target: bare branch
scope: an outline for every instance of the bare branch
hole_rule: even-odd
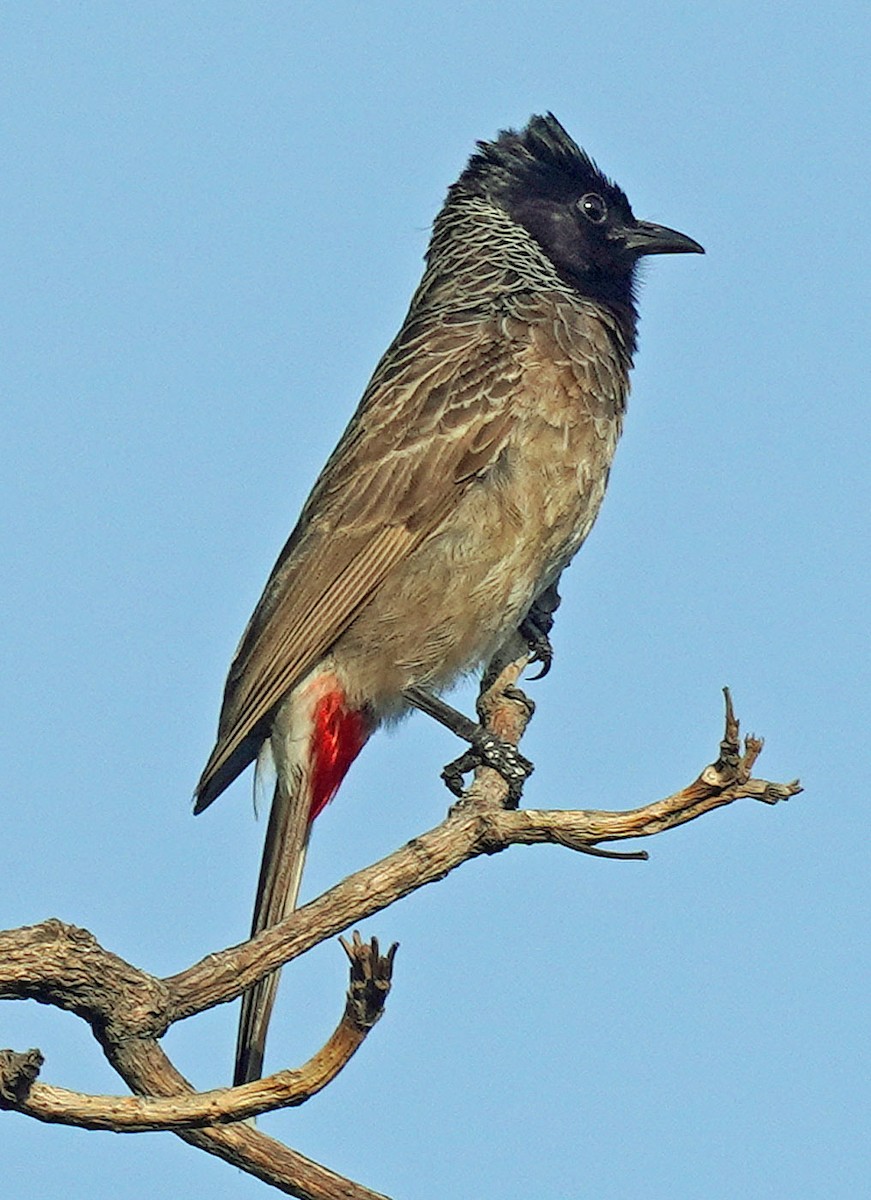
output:
[[[162,1036],[170,1024],[168,1007],[169,993],[161,981],[101,947],[90,931],[50,919],[37,925],[10,931],[0,931],[0,999],[31,999],[73,1012],[88,1022],[98,1036],[119,1039],[129,1036]]]
[[[783,784],[752,778],[750,773],[762,747],[761,739],[746,738],[743,755],[738,740],[738,724],[728,700],[725,734],[716,761],[705,768],[692,783],[667,798],[627,811],[573,810],[505,810],[508,785],[492,768],[480,767],[470,788],[439,826],[418,837],[380,861],[352,875],[281,922],[241,945],[212,955],[184,971],[162,981],[169,991],[173,1020],[182,1019],[211,1006],[234,998],[264,975],[415,890],[440,879],[463,862],[480,855],[497,853],[512,845],[550,843],[583,852],[594,850],[599,843],[655,835],[744,797],[772,804],[800,793],[799,781]],[[526,662],[525,657],[506,666],[478,703],[488,714],[488,726],[507,741],[519,736],[529,718],[529,707],[514,683]]]
[[[354,874],[279,924],[243,944],[214,954],[175,976],[159,980],[103,949],[89,932],[56,921],[0,934],[0,998],[30,998],[70,1010],[89,1022],[110,1063],[137,1095],[130,1097],[84,1096],[37,1082],[40,1052],[0,1052],[0,1107],[13,1108],[42,1120],[118,1130],[171,1129],[187,1142],[218,1156],[300,1200],[387,1200],[238,1121],[268,1109],[301,1103],[336,1076],[379,1018],[390,983],[395,946],[381,956],[376,939],[367,945],[356,935],[343,945],[351,963],[351,982],[344,1014],[331,1039],[305,1066],[239,1087],[198,1094],[165,1055],[157,1040],[172,1023],[234,998],[271,971],[414,890],[440,879],[466,860],[520,844],[552,843],[585,853],[624,858],[645,858],[644,852],[619,853],[603,850],[600,843],[651,836],[745,797],[773,804],[802,791],[797,781],[780,785],[751,776],[764,743],[751,735],[740,744],[738,724],[727,688],[725,730],[716,758],[692,783],[662,800],[628,811],[511,809],[507,782],[492,768],[478,767],[472,784],[438,827],[416,838],[386,858]],[[516,746],[532,713],[532,704],[516,686],[529,657],[519,641],[490,665],[478,704],[481,722],[500,739]]]
[[[350,983],[344,1014],[330,1039],[302,1068],[284,1070],[246,1085],[198,1093],[190,1092],[164,1098],[153,1096],[91,1096],[35,1082],[43,1057],[36,1049],[20,1055],[8,1050],[0,1052],[0,1107],[21,1112],[44,1122],[120,1132],[174,1130],[224,1124],[249,1118],[270,1110],[301,1105],[332,1081],[353,1055],[381,1015],[390,988],[396,944],[382,957],[376,939],[364,944],[356,931],[351,943],[341,940],[350,961]]]
[[[196,1147],[221,1158],[298,1200],[389,1200],[384,1196],[337,1174],[245,1123],[204,1129],[178,1131],[177,1136]],[[156,1042],[150,1039],[131,1039],[106,1051],[110,1062],[133,1090],[155,1096],[173,1096],[193,1090],[189,1082],[177,1071]]]

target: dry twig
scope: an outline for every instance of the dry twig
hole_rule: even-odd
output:
[[[601,849],[600,843],[650,836],[745,797],[772,804],[801,792],[798,781],[780,785],[751,777],[763,741],[747,736],[742,747],[730,695],[726,688],[726,722],[718,757],[692,783],[662,800],[628,811],[508,809],[508,786],[492,768],[479,768],[470,787],[439,826],[348,878],[280,923],[243,944],[214,954],[176,975],[158,980],[102,948],[89,932],[56,921],[0,934],[0,999],[32,998],[73,1012],[89,1022],[108,1059],[137,1096],[86,1096],[37,1082],[42,1054],[0,1051],[0,1105],[45,1121],[121,1131],[170,1129],[188,1142],[221,1157],[300,1200],[385,1200],[378,1194],[347,1180],[239,1121],[274,1108],[301,1104],[332,1080],[355,1052],[381,1013],[390,984],[395,946],[381,956],[377,940],[342,942],[351,963],[351,984],[343,1017],[330,1039],[305,1065],[240,1087],[197,1093],[167,1058],[157,1041],[172,1023],[234,998],[271,971],[472,858],[521,844],[552,843],[583,852],[623,858],[646,858],[646,853],[619,854]],[[516,685],[529,657],[517,643],[489,668],[479,701],[479,716],[490,731],[516,747],[533,709]]]

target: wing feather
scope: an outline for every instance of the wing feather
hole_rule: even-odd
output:
[[[512,336],[496,318],[456,323],[456,314],[437,323],[407,323],[377,368],[358,409],[319,478],[274,569],[237,650],[226,685],[217,741],[197,788],[197,812],[206,806],[253,760],[267,732],[270,715],[288,692],[311,670],[395,568],[444,521],[469,483],[495,464],[510,435],[512,421],[507,402],[519,377],[517,336],[530,337],[526,322],[513,321]]]

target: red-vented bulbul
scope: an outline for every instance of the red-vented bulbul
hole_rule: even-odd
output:
[[[494,142],[480,143],[435,220],[424,273],[403,325],[375,371],[354,416],[318,479],[245,631],[228,675],[216,744],[197,787],[195,811],[202,811],[254,760],[274,764],[277,776],[253,920],[253,933],[275,924],[294,907],[312,821],[331,799],[356,755],[379,724],[409,709],[408,687],[438,692],[488,660],[554,583],[584,541],[598,513],[621,429],[636,338],[635,269],[641,255],[703,251],[697,242],[669,228],[636,219],[622,190],[604,176],[551,114],[533,117],[521,132],[505,131]],[[260,1076],[266,1031],[277,982],[276,972],[244,996],[235,1074],[237,1084]]]

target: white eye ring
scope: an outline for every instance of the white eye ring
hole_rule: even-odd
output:
[[[586,193],[578,202],[578,207],[585,217],[593,224],[603,224],[608,216],[607,206],[603,198],[598,193]]]

